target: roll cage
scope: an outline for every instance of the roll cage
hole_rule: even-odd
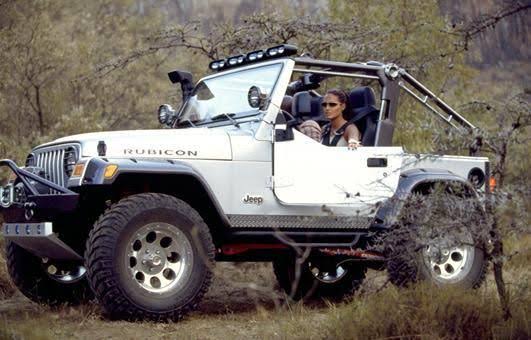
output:
[[[471,133],[476,127],[467,120],[431,91],[406,71],[395,64],[385,64],[377,62],[357,63],[334,62],[304,57],[291,58],[296,62],[292,72],[304,74],[297,83],[289,84],[296,92],[315,88],[313,81],[317,82],[328,77],[337,76],[373,80],[377,80],[381,86],[381,93],[379,114],[376,133],[375,146],[391,146],[396,119],[399,97],[401,89],[423,105],[431,112],[451,126],[459,130]]]

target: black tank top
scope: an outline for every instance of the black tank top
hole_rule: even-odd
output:
[[[331,141],[330,139],[331,127],[331,123],[327,123],[323,128],[323,131],[321,137],[321,142],[323,145],[330,146],[337,146],[338,142],[342,138],[345,131],[348,126],[354,123],[348,122],[347,122],[337,130],[335,131],[335,135]]]

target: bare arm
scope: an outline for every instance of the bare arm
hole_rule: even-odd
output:
[[[361,145],[361,134],[355,124],[350,124],[346,129],[343,135],[343,138],[345,138],[348,144],[348,148],[354,149]]]

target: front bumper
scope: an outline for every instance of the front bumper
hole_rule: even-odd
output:
[[[4,223],[2,227],[2,234],[5,239],[14,243],[28,250],[32,253],[40,257],[44,257],[63,260],[84,260],[81,256],[57,237],[53,230],[53,226],[51,222],[43,222],[41,223]]]
[[[32,221],[36,219],[42,221],[49,220],[57,215],[72,212],[76,210],[78,204],[79,198],[78,194],[68,189],[58,185],[46,179],[19,167],[12,160],[0,160],[0,167],[9,167],[17,177],[17,185],[12,183],[0,188],[0,213],[4,216],[4,220],[10,222],[24,222]],[[24,192],[21,199],[17,192],[17,188]]]
[[[2,227],[2,234],[7,241],[13,242],[37,256],[63,260],[82,260],[82,257],[66,244],[58,238],[56,233],[54,233],[52,221],[65,214],[75,212],[78,206],[79,195],[72,191],[19,167],[12,160],[0,160],[0,167],[9,167],[17,177],[16,181],[0,188],[0,212],[5,222]]]

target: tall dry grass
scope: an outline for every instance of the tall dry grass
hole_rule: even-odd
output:
[[[508,250],[518,253],[510,259],[506,268],[506,278],[510,292],[513,317],[504,322],[492,277],[488,277],[486,284],[478,290],[441,289],[421,284],[407,289],[399,289],[389,285],[382,289],[386,274],[371,271],[359,294],[344,303],[335,304],[324,301],[308,304],[289,302],[276,286],[270,264],[240,264],[220,263],[216,265],[214,284],[199,309],[179,323],[166,323],[110,321],[102,317],[100,308],[94,303],[73,307],[64,306],[52,309],[45,306],[37,306],[18,294],[0,300],[0,338],[17,339],[121,338],[204,339],[246,339],[251,338],[266,339],[531,339],[531,294],[529,287],[531,253],[527,248],[531,240],[530,236],[507,240]],[[0,255],[0,283],[11,286]]]

